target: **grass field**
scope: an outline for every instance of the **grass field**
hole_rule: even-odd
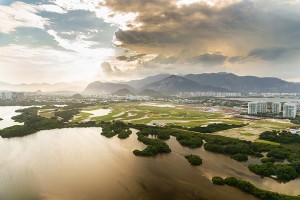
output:
[[[235,118],[225,113],[208,111],[194,104],[193,105],[177,104],[172,104],[171,107],[169,103],[165,108],[163,103],[158,107],[156,104],[138,103],[111,103],[107,105],[102,105],[84,108],[83,110],[94,110],[106,108],[109,108],[113,111],[106,115],[92,118],[92,120],[99,122],[104,121],[120,120],[137,124],[148,124],[165,125],[169,123],[176,125],[190,127],[201,126],[216,123],[239,124],[244,123],[249,125],[243,127],[222,131],[216,133],[214,134],[230,137],[253,141],[257,140],[260,133],[269,130],[285,130],[295,125],[283,121],[255,120]],[[78,122],[87,120],[91,115],[87,113],[82,112],[72,120]]]

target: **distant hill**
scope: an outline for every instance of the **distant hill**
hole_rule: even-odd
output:
[[[159,75],[150,76],[143,79],[138,80],[134,80],[126,82],[123,83],[126,84],[137,89],[141,89],[141,88],[145,87],[145,86],[155,82],[160,81],[170,76],[170,74],[157,74]]]
[[[110,94],[120,96],[134,95],[135,94],[128,89],[125,88],[118,90]]]
[[[196,82],[186,78],[180,76],[174,75],[172,75],[162,80],[145,86],[145,89],[149,89],[166,94],[176,94],[182,92],[203,92],[207,91],[224,92],[229,90],[222,88],[221,88],[204,85],[202,85]]]
[[[234,74],[230,73],[211,73],[209,74],[189,74],[184,77],[187,78],[198,83],[212,86],[217,87],[221,87],[226,89],[243,93],[256,92],[260,93],[265,92],[294,93],[292,92],[299,93],[300,91],[300,84],[296,83],[288,82],[277,78],[267,77],[263,78],[252,76],[238,76]]]
[[[64,83],[64,82],[52,84],[44,83],[20,84],[11,84],[3,82],[0,82],[0,91],[6,90],[13,91],[33,92],[40,90],[44,92],[66,91],[76,91],[78,92],[83,90],[86,86],[86,84],[77,82],[71,83]]]
[[[82,99],[84,97],[80,94],[75,94],[71,96],[73,97],[71,98],[78,99]]]
[[[166,96],[156,91],[149,89],[145,89],[143,90],[136,95],[142,96],[157,97],[162,97]]]
[[[103,83],[99,81],[97,81],[88,85],[84,91],[84,93],[89,94],[110,94],[122,89],[127,89],[132,92],[136,91],[135,90],[134,88],[125,84],[113,83]]]

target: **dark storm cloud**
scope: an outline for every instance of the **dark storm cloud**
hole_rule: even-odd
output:
[[[210,53],[207,53],[193,57],[189,59],[188,58],[188,62],[192,63],[193,64],[202,64],[204,66],[213,66],[220,65],[224,64],[224,63],[227,59],[227,57],[219,53],[215,53],[209,54]]]
[[[260,49],[255,49],[249,52],[248,58],[249,57],[253,57],[260,58],[264,60],[273,60],[278,59],[283,55],[291,51],[295,50],[295,48],[287,48],[280,47],[276,48]]]
[[[120,61],[124,61],[129,62],[135,61],[139,59],[140,59],[146,55],[147,54],[136,54],[138,55],[131,56],[127,56],[121,55],[123,56],[117,56],[116,59]]]
[[[177,63],[178,59],[176,57],[172,56],[168,57],[160,55],[151,60],[152,62],[162,64],[173,64]]]
[[[236,56],[228,58],[228,62],[232,64],[239,63],[245,61],[246,57],[240,56]]]
[[[41,16],[48,18],[51,22],[47,27],[48,29],[52,29],[58,32],[58,35],[62,38],[69,40],[76,40],[80,34],[85,36],[84,40],[89,41],[93,41],[97,43],[97,47],[111,47],[112,45],[111,43],[112,37],[117,28],[108,23],[104,22],[104,20],[97,18],[96,14],[93,12],[85,10],[71,10],[66,13],[62,13],[44,12],[40,13]]]

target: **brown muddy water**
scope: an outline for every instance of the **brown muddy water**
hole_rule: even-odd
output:
[[[224,155],[207,152],[202,148],[193,150],[182,147],[173,137],[167,142],[172,150],[172,153],[151,158],[135,157],[132,152],[135,149],[142,149],[146,146],[137,141],[136,131],[127,140],[121,140],[116,137],[109,139],[100,135],[102,128],[71,128],[42,131],[24,138],[0,139],[0,198],[8,199],[11,195],[23,190],[30,190],[37,191],[43,199],[48,200],[141,200],[159,199],[190,200],[194,199],[223,200],[243,199],[250,200],[255,198],[236,189],[226,186],[216,186],[211,183],[211,176],[235,176],[250,181],[260,188],[266,189],[288,194],[299,195],[299,179],[285,184],[281,184],[269,178],[261,178],[251,173],[245,164],[237,162]],[[198,167],[192,167],[183,156],[191,153],[198,154],[203,158],[203,165]]]

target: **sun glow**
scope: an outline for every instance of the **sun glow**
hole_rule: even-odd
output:
[[[177,6],[181,7],[180,6],[193,4],[196,3],[205,3],[210,6],[214,6],[215,5],[215,1],[213,0],[178,0],[177,5]]]

